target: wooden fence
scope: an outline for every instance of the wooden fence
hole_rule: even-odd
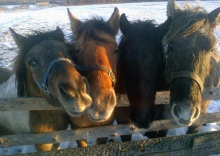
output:
[[[94,146],[90,147],[61,150],[50,152],[42,152],[27,154],[25,155],[76,155],[74,154],[81,155],[147,155],[145,154],[156,155],[203,155],[220,153],[220,132],[210,132],[208,133],[192,134],[188,135],[171,137],[159,138],[127,142],[123,143],[115,143],[111,144]],[[115,125],[109,126],[86,128],[79,129],[37,134],[26,134],[10,135],[0,136],[0,148],[4,148],[21,145],[30,145],[44,143],[57,143],[66,142],[72,140],[88,139],[102,137],[112,137],[127,134],[141,133],[163,129],[178,128],[182,126],[177,125],[173,119],[168,120],[154,121],[149,129],[138,129],[132,124]],[[36,110],[52,110],[63,109],[60,107],[54,107],[48,104],[44,99],[38,98],[13,98],[9,99],[0,99],[0,111],[13,111]],[[193,125],[216,122],[220,122],[220,113],[212,113],[210,114],[202,115]],[[220,87],[208,88],[202,93],[203,100],[213,100],[220,99]],[[156,98],[156,104],[169,104],[169,92],[158,92]],[[126,95],[117,95],[117,106],[120,107],[129,105]]]

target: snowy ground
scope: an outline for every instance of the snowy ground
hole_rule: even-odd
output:
[[[10,27],[16,30],[18,33],[25,34],[31,33],[31,30],[37,30],[41,31],[54,30],[58,26],[63,29],[66,35],[71,34],[69,20],[67,14],[67,7],[57,7],[42,9],[38,9],[32,6],[30,10],[0,12],[0,67],[12,68],[13,60],[17,54],[17,48],[11,36],[8,28]],[[102,17],[107,20],[113,12],[115,6],[119,8],[121,14],[125,13],[129,20],[146,20],[148,19],[155,20],[158,24],[164,22],[166,19],[166,6],[167,2],[147,2],[143,3],[112,4],[104,5],[95,5],[77,6],[73,6],[69,7],[72,13],[77,17],[82,20],[84,20],[97,15]],[[4,149],[0,150],[0,155],[14,154],[18,152],[20,153],[33,151],[33,146],[24,146],[26,147],[21,147]],[[214,1],[190,1],[190,3],[199,4],[204,7],[209,12],[216,8],[220,6],[220,0]],[[220,130],[220,122],[218,123],[211,123],[204,126],[200,129],[200,132],[215,131]],[[207,111],[209,113],[216,112],[220,112],[220,100],[218,101],[213,101]],[[173,129],[169,131],[168,136],[171,136],[185,134],[185,128],[181,128],[179,129]],[[218,44],[218,49],[220,53],[220,26],[215,32],[216,35],[219,41]],[[62,148],[74,147],[76,146],[75,142],[71,143],[63,143]],[[138,134],[133,136],[133,140],[142,139],[147,139],[142,137],[142,135]],[[180,7],[187,1],[178,1],[177,3]],[[118,42],[119,40],[120,32],[118,36]],[[93,144],[93,140],[91,140],[91,145]]]

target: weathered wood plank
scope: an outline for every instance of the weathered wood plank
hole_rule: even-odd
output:
[[[207,156],[207,155],[220,153],[220,148],[219,144],[213,143],[211,138],[220,137],[220,132],[209,132],[205,133],[193,134],[171,137],[157,138],[144,140],[124,142],[109,144],[94,146],[83,148],[77,148],[60,150],[48,152],[39,152],[35,153],[25,154],[27,156],[48,156],[52,155],[61,156],[66,155],[64,156],[73,155],[81,156],[90,155],[103,155],[107,156],[118,155],[133,155],[135,156],[140,155],[144,155],[159,156],[163,155],[176,156],[187,156],[191,155],[196,156]],[[195,139],[199,139],[204,140],[204,138],[209,138],[210,142],[211,143],[197,148],[193,148],[194,144],[193,143]]]
[[[106,126],[100,127],[86,128],[78,129],[74,130],[60,131],[50,133],[38,134],[27,134],[9,135],[1,136],[0,139],[0,148],[4,148],[13,146],[22,145],[28,145],[44,143],[58,143],[65,142],[71,140],[76,140],[87,139],[103,137],[109,137],[121,135],[139,133],[143,133],[148,131],[152,131],[164,129],[177,128],[182,127],[178,125],[177,125],[173,119],[169,120],[154,121],[149,129],[141,129],[135,128],[133,124],[126,124],[114,126]],[[202,115],[201,116],[198,121],[193,124],[194,125],[205,123],[208,123],[220,121],[220,113],[214,113],[210,114]]]
[[[63,109],[60,107],[55,107],[51,105],[47,105],[49,104],[44,100],[40,98],[13,98],[9,99],[0,99],[0,111],[15,111],[34,110],[52,110]],[[220,87],[215,87],[211,88],[206,88],[202,95],[204,101],[205,100],[213,100],[220,99]],[[158,104],[169,104],[169,95],[170,93],[166,91],[162,92],[157,92],[156,96],[156,100],[155,103]],[[129,106],[129,102],[127,96],[125,95],[117,95],[117,105],[118,107],[125,106]]]
[[[29,98],[17,97],[19,98],[2,99],[0,99],[0,111],[17,111],[34,110],[53,110],[64,109],[61,107],[57,107],[50,105],[42,98],[33,98],[27,97]]]

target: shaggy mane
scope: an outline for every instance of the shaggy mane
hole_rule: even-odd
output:
[[[193,33],[200,29],[206,22],[208,19],[208,15],[205,9],[199,6],[195,7],[194,7],[190,5],[186,5],[184,10],[178,10],[175,15],[173,19],[172,18],[172,23],[169,31],[165,37],[165,42],[170,42],[171,40],[175,40],[176,38],[187,37],[188,35]]]
[[[76,40],[82,37],[83,37],[86,42],[87,39],[91,39],[102,42],[110,42],[104,38],[102,37],[104,36],[100,36],[99,33],[101,31],[105,32],[110,35],[114,38],[115,38],[115,36],[114,32],[102,18],[98,17],[94,17],[93,19],[88,20],[84,22],[83,23],[77,31],[76,33],[77,37]]]

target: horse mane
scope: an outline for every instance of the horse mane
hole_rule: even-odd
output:
[[[57,40],[63,42],[65,41],[63,33],[62,35],[56,30],[53,31],[47,32],[32,31],[34,32],[34,34],[25,36],[25,37],[22,42],[21,40],[20,42],[23,43],[22,46],[19,51],[17,57],[15,58],[14,69],[13,69],[16,76],[16,79],[18,87],[18,91],[17,93],[19,97],[25,96],[25,89],[27,85],[28,80],[27,79],[27,74],[26,72],[24,59],[28,51],[35,45],[47,39],[52,39]],[[60,28],[59,30],[61,30]]]
[[[93,39],[97,41],[104,42],[109,42],[108,40],[99,35],[100,31],[106,32],[108,34],[115,38],[115,36],[114,32],[107,23],[107,22],[104,21],[103,18],[97,17],[93,17],[93,19],[90,19],[82,23],[82,24],[76,32],[77,36],[76,40],[82,37],[85,39],[83,40],[92,39]]]
[[[168,32],[166,36],[165,37],[165,41],[168,42],[177,38],[186,37],[191,34],[195,32],[201,28],[206,22],[208,19],[208,15],[205,9],[199,6],[194,7],[190,5],[185,5],[184,10],[177,10],[173,19],[172,18],[172,23]]]
[[[134,22],[132,22],[131,28],[132,26],[132,31],[128,31],[130,32],[125,35],[127,36],[123,35],[121,37],[121,42],[126,43],[125,45],[129,46],[133,46],[132,45],[134,42],[130,40],[135,40],[137,38],[143,39],[148,41],[147,42],[151,45],[155,45],[155,40],[157,44],[158,42],[158,47],[159,45],[159,41],[161,40],[161,36],[160,32],[157,31],[156,28],[158,26],[155,22],[154,20],[150,20],[142,21],[138,20]]]

